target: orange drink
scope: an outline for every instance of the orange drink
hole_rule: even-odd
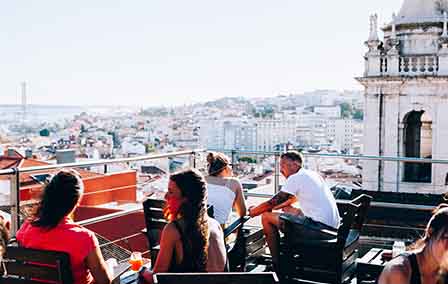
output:
[[[130,257],[129,262],[131,265],[130,269],[134,271],[138,271],[143,265],[143,261],[142,256],[140,252],[132,252],[131,256]]]

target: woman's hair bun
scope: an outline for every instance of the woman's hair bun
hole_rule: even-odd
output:
[[[211,165],[215,160],[215,156],[213,152],[209,152],[211,153],[208,153],[207,158],[206,158],[209,165]]]

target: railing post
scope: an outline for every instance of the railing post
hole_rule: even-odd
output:
[[[18,168],[13,168],[14,172],[10,177],[10,193],[11,215],[11,226],[10,235],[14,237],[16,233],[20,226],[20,214],[19,216],[20,208],[20,194],[19,196],[20,191],[19,170]]]
[[[195,168],[196,168],[196,151],[194,150],[190,156],[190,167]]]
[[[231,152],[231,156],[232,170],[236,169],[235,168],[236,158],[236,150],[232,150]]]
[[[275,163],[274,165],[275,169],[274,170],[274,194],[278,193],[279,191],[279,185],[280,167],[279,168],[280,153],[276,151],[274,159]]]

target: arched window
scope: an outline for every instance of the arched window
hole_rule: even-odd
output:
[[[430,117],[423,111],[411,111],[404,118],[404,157],[423,158],[432,158],[432,127],[431,129],[432,122]],[[404,163],[404,170],[403,181],[410,182],[420,182],[431,183],[431,164],[429,163],[424,164],[414,163]]]

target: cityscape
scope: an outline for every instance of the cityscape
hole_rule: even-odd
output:
[[[444,112],[448,110],[448,6],[447,1],[430,0],[426,1],[404,0],[398,13],[388,17],[385,25],[380,25],[378,13],[369,15],[366,37],[352,39],[365,46],[364,53],[351,55],[363,59],[363,72],[351,74],[359,88],[334,89],[317,87],[314,91],[279,91],[269,96],[247,96],[233,95],[190,100],[175,98],[172,104],[158,103],[156,95],[151,106],[126,104],[35,104],[33,85],[25,79],[17,85],[16,104],[0,104],[0,213],[13,234],[24,221],[35,213],[39,205],[43,187],[62,167],[75,168],[85,185],[83,197],[73,214],[76,223],[94,232],[98,239],[105,259],[114,258],[125,262],[135,250],[148,259],[153,258],[145,206],[146,201],[163,199],[168,190],[170,175],[183,169],[196,168],[207,177],[207,153],[221,153],[227,155],[233,176],[241,182],[243,196],[249,208],[278,193],[288,178],[281,169],[281,154],[295,149],[304,155],[303,168],[317,172],[321,176],[342,209],[349,203],[369,196],[369,201],[358,206],[370,206],[369,213],[364,212],[365,224],[359,224],[353,258],[350,265],[357,274],[345,267],[352,283],[360,283],[362,277],[377,280],[385,263],[383,255],[412,243],[425,232],[426,223],[437,205],[445,201],[448,187],[448,149],[444,146],[448,138],[448,119]],[[366,257],[374,255],[383,261],[379,271],[362,263]],[[266,261],[267,251],[264,246],[256,262],[264,268],[274,267],[271,257]],[[246,232],[263,225],[260,219],[252,218],[247,222]],[[223,229],[240,216],[233,210]],[[368,268],[369,272],[358,272]]]

